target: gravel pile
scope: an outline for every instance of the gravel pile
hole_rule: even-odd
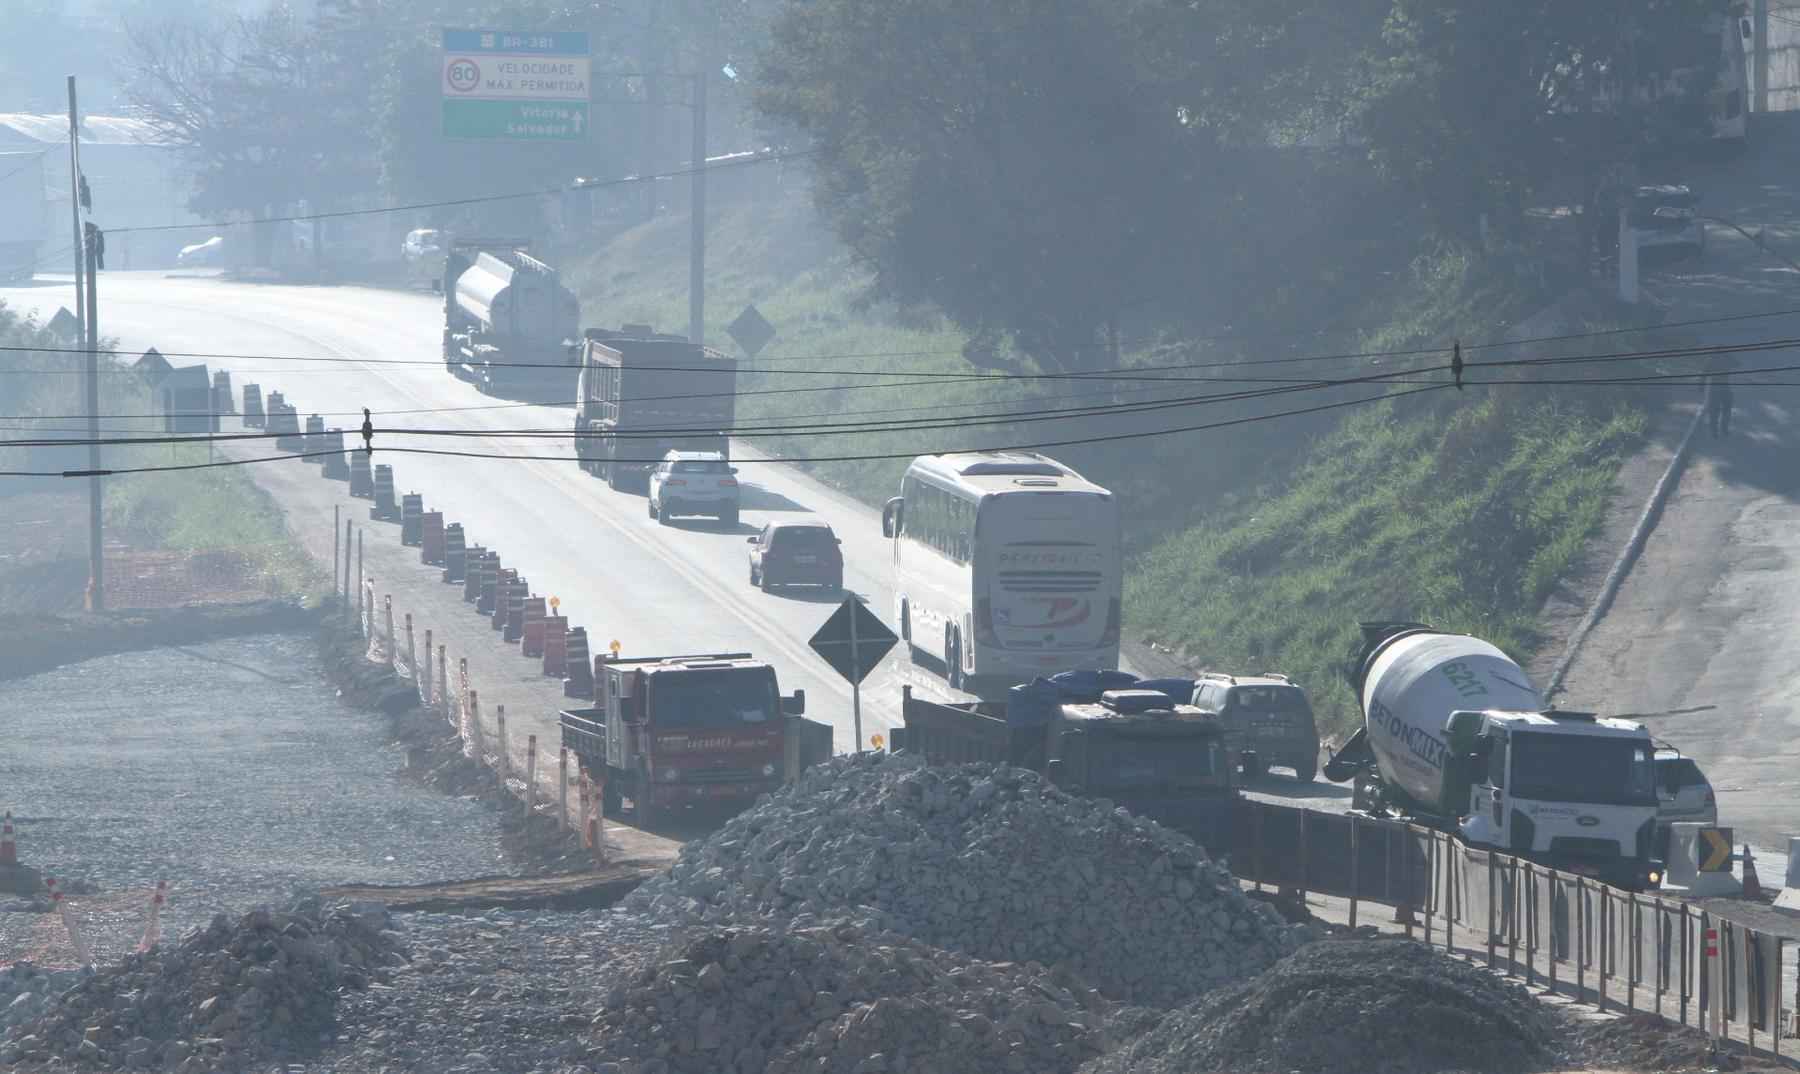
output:
[[[263,1056],[312,1052],[330,1040],[339,989],[365,989],[394,963],[405,961],[389,930],[386,910],[376,905],[322,910],[314,902],[284,913],[255,909],[234,922],[221,915],[173,945],[162,946],[87,976],[55,998],[40,1016],[9,1028],[0,1049],[0,1063],[37,1062],[56,1057],[102,1068],[169,1066],[185,1071],[236,1070]]]
[[[1253,981],[1173,1011],[1142,1037],[1083,1068],[1083,1074],[1334,1074],[1355,1070],[1359,1074],[1512,1074],[1544,1068],[1559,1026],[1521,987],[1404,939],[1325,940],[1306,946]]]
[[[1294,949],[1307,934],[1244,896],[1228,872],[1188,838],[1098,801],[1069,796],[1028,770],[991,765],[932,767],[901,755],[864,754],[824,763],[706,838],[686,845],[676,865],[632,894],[626,905],[664,921],[728,927],[787,922],[799,927],[846,920],[987,960],[1041,963],[1066,968],[1116,1000],[1167,1004],[1252,975]]]
[[[0,1038],[11,1028],[41,1016],[55,998],[79,982],[88,971],[43,969],[29,962],[17,962],[0,970]]]
[[[891,934],[866,933],[851,924],[816,928],[719,930],[696,936],[612,992],[596,1024],[600,1053],[641,1074],[984,1074],[1002,1071],[1065,1074],[1101,1051],[1109,1003],[1079,982],[1035,964],[982,963]]]

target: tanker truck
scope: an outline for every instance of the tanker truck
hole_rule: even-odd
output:
[[[561,284],[557,271],[514,245],[475,242],[454,244],[446,260],[444,287],[445,315],[443,354],[448,371],[487,392],[565,401],[573,398],[576,371],[570,364],[569,341],[578,335],[580,305],[574,294]]]
[[[1657,887],[1663,869],[1657,854],[1653,742],[1643,725],[1634,722],[1548,708],[1523,669],[1494,645],[1475,637],[1441,631],[1420,623],[1363,623],[1363,643],[1349,675],[1364,717],[1363,725],[1324,767],[1328,780],[1356,782],[1354,808],[1379,815],[1396,816],[1455,832],[1471,846],[1494,849],[1632,890]]]

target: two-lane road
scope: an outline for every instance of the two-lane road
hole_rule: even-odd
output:
[[[765,595],[748,584],[745,540],[770,518],[804,511],[827,519],[843,540],[847,589],[860,595],[883,620],[891,619],[892,591],[877,512],[782,465],[759,462],[752,447],[733,448],[745,492],[741,523],[731,531],[709,520],[680,520],[666,527],[649,518],[642,495],[617,493],[577,468],[569,438],[523,439],[500,434],[520,430],[567,433],[573,421],[568,407],[517,404],[482,394],[445,372],[440,356],[441,303],[427,295],[369,289],[269,286],[149,273],[110,273],[101,278],[101,328],[128,356],[148,348],[221,357],[170,359],[177,365],[199,362],[231,372],[235,393],[247,383],[282,392],[303,416],[327,413],[327,425],[355,431],[367,406],[378,425],[456,430],[462,437],[377,437],[376,450],[410,447],[552,457],[548,459],[483,459],[390,452],[398,492],[420,491],[429,507],[465,524],[471,542],[499,549],[506,564],[525,571],[537,592],[555,594],[600,647],[617,638],[626,653],[749,650],[777,665],[785,688],[806,688],[817,717],[835,722],[841,744],[851,742],[850,689],[805,644],[841,597],[799,589]],[[898,723],[902,682],[941,697],[960,697],[897,649],[863,684],[864,737]],[[65,284],[0,291],[0,301],[45,318],[73,298]],[[106,429],[149,429],[150,423],[109,418]],[[242,450],[275,453],[259,444]]]

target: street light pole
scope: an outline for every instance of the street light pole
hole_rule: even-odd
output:
[[[79,115],[77,105],[76,77],[72,75],[67,77],[72,235],[72,257],[75,294],[74,312],[79,322],[85,318],[85,307],[83,302],[84,248],[80,214],[79,186],[80,180],[79,151]]]
[[[703,63],[694,76],[693,128],[691,188],[691,227],[689,340],[695,343],[703,343],[706,188],[705,166],[707,138],[707,76]]]

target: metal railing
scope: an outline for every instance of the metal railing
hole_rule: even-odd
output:
[[[1412,824],[1243,800],[1229,851],[1233,873],[1258,885],[1347,899],[1350,927],[1357,927],[1365,902],[1395,909],[1393,919],[1428,944],[1482,960],[1491,968],[1606,1010],[1636,1011],[1705,1030],[1774,1057],[1796,1056],[1794,997],[1800,990],[1800,943],[1678,898],[1625,890],[1506,854],[1469,847],[1444,832]]]

